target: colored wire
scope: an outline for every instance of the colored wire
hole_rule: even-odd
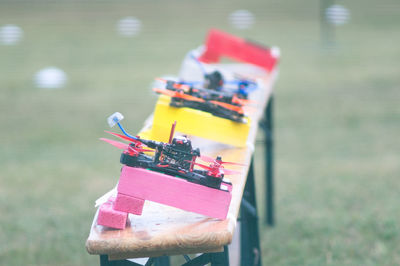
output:
[[[119,127],[125,136],[126,134],[126,136],[131,138],[137,140],[137,137],[133,136],[126,132],[122,126],[118,121],[117,123]]]
[[[191,53],[190,55],[198,65],[203,73],[203,75],[206,75],[207,73],[204,67],[198,59]]]

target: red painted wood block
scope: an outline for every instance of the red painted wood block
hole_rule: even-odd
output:
[[[138,215],[142,214],[143,207],[145,200],[130,196],[124,194],[118,193],[115,202],[114,206],[114,210],[126,212]]]
[[[113,209],[113,203],[112,201],[108,201],[100,206],[100,207],[97,219],[97,224],[113,228],[120,229],[125,229],[128,213],[119,211]]]
[[[231,192],[211,188],[197,184],[189,182],[183,179],[144,169],[125,166],[123,166],[118,186],[118,192],[126,195],[163,204],[215,218],[221,219],[225,219],[228,212],[231,199]]]
[[[228,57],[238,61],[253,64],[261,67],[270,72],[275,66],[279,58],[268,47],[264,47],[246,40],[224,32],[212,28],[208,34],[205,45],[206,49],[204,53],[198,60],[208,63],[214,63],[218,62],[222,56]]]

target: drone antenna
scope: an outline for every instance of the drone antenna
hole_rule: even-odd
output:
[[[190,53],[190,55],[195,62],[196,62],[203,73],[203,75],[206,75],[207,73],[204,67],[200,61],[192,54],[194,53]]]
[[[172,125],[170,134],[169,138],[169,142],[171,145],[173,138],[175,129],[177,121],[175,121]]]
[[[107,121],[110,127],[112,127],[116,125],[118,125],[121,130],[125,136],[126,136],[133,139],[138,140],[138,138],[127,133],[121,124],[120,121],[124,118],[122,114],[118,112],[115,112],[115,113],[108,117]]]

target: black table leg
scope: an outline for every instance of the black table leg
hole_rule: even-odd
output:
[[[275,222],[274,203],[274,153],[273,122],[273,115],[274,101],[274,97],[275,96],[271,95],[268,105],[265,111],[265,120],[263,128],[265,133],[265,160],[266,182],[265,194],[266,208],[265,210],[266,214],[266,224],[270,226],[274,226]]]
[[[187,256],[184,258],[188,261],[181,266],[197,266],[208,265],[208,263],[211,263],[211,266],[229,266],[229,260],[228,247],[224,245],[224,251],[222,252],[210,253],[205,253],[195,258],[191,259]]]
[[[108,255],[100,255],[100,266],[143,266],[143,265],[133,262],[126,260],[111,260],[113,261],[108,260]],[[161,256],[163,257],[149,258],[149,259],[145,265],[146,266],[154,265],[155,266],[170,266],[170,261],[168,256]]]
[[[241,254],[240,258],[241,264],[239,265],[248,265],[261,266],[261,254],[259,238],[258,222],[257,207],[255,193],[255,185],[254,174],[253,159],[252,159],[248,174],[240,210],[240,224]]]

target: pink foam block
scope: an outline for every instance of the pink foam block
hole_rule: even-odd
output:
[[[156,202],[189,211],[205,215],[214,218],[225,219],[228,211],[231,198],[231,193],[226,191],[215,189],[189,182],[183,179],[144,169],[125,166],[122,169],[117,192],[137,198]]]
[[[126,212],[138,215],[142,214],[143,207],[145,200],[130,196],[124,194],[118,193],[117,196],[114,206],[114,210]]]
[[[97,224],[113,228],[120,229],[124,229],[126,225],[126,221],[128,216],[127,212],[118,211],[113,209],[113,202],[108,201],[110,202],[103,203],[100,207],[97,220]]]

